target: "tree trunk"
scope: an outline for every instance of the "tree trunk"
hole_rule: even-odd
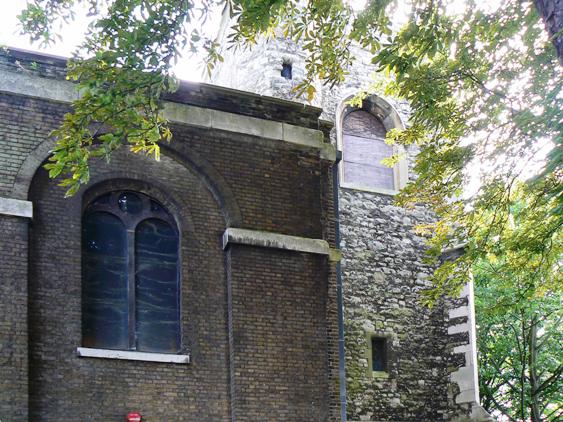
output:
[[[560,65],[563,65],[563,35],[562,31],[563,27],[563,0],[534,0],[535,4],[540,16],[543,20],[548,33],[556,49],[556,50]]]
[[[537,317],[532,317],[531,324],[528,340],[529,353],[528,358],[528,368],[530,384],[530,406],[531,422],[541,422],[540,402],[538,392],[539,386],[539,382],[537,374],[537,356],[538,352],[537,347]]]

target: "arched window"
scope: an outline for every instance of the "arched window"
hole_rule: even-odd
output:
[[[82,340],[83,347],[165,353],[178,353],[181,347],[180,326],[179,258],[179,238],[176,223],[168,211],[155,200],[141,193],[128,191],[115,191],[100,196],[88,205],[83,215],[82,234]]]
[[[385,143],[386,130],[383,124],[378,118],[364,110],[354,110],[344,116],[342,128],[344,182],[359,186],[382,189],[390,191],[396,190],[394,170],[382,164],[381,160],[393,155],[393,147]]]

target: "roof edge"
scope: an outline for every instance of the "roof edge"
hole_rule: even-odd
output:
[[[292,101],[211,84],[181,80],[179,90],[165,95],[166,100],[180,103],[200,106],[204,105],[209,108],[277,121],[310,128],[318,129],[320,125],[319,119],[322,112],[321,108]],[[56,68],[62,72],[65,68],[69,58],[42,52],[37,52],[19,48],[7,47],[4,51],[0,51],[0,56],[10,57],[24,62],[42,64]],[[44,77],[61,78],[57,75],[42,75]]]

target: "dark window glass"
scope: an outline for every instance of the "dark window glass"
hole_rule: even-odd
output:
[[[361,186],[381,188],[394,190],[394,174],[393,169],[382,164],[380,161],[393,155],[393,147],[385,143],[386,130],[381,121],[371,114],[362,110],[350,112],[345,118],[343,124],[343,141],[344,145],[343,152],[344,178],[345,182],[353,183]]]
[[[288,80],[292,79],[292,65],[289,63],[283,63],[282,66],[281,76]]]
[[[129,192],[123,192],[119,197],[118,201],[120,209],[124,212],[133,214],[137,214],[141,212],[143,208],[143,202],[140,197],[136,194]]]
[[[180,349],[179,334],[178,272],[178,238],[173,228],[168,223],[161,220],[152,218],[143,221],[137,226],[135,242],[136,264],[136,308],[137,340],[138,350],[145,350],[163,352],[176,352]]]
[[[85,216],[82,227],[83,235],[83,299],[82,304],[83,322],[82,326],[84,346],[112,349],[128,349],[128,308],[127,285],[128,274],[127,269],[127,237],[125,227],[118,218],[108,212],[93,212]]]
[[[83,289],[82,312],[83,346],[88,347],[174,353],[180,351],[179,262],[179,240],[175,222],[170,214],[157,202],[143,194],[126,191],[105,194],[95,199],[86,209],[83,220]]]
[[[372,361],[372,371],[387,371],[387,360],[386,339],[379,337],[371,337]]]
[[[94,201],[93,205],[105,205],[110,203],[111,199],[111,193],[109,193],[99,197]]]

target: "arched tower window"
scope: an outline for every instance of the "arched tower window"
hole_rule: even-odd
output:
[[[82,342],[84,347],[164,353],[178,353],[181,347],[180,324],[179,259],[179,238],[177,226],[172,216],[161,204],[144,194],[128,191],[114,191],[100,196],[88,205],[83,213],[82,233]]]
[[[344,118],[342,132],[344,148],[343,155],[344,177],[345,182],[357,185],[391,190],[395,189],[393,168],[385,166],[380,162],[385,158],[390,157],[393,153],[393,147],[385,143],[386,130],[383,124],[378,118],[363,110],[356,110],[347,114]]]
[[[350,105],[349,101],[353,96],[343,101],[337,111],[337,143],[343,154],[340,169],[341,187],[385,194],[396,194],[408,181],[408,168],[405,151],[402,146],[392,146],[385,143],[385,138],[388,131],[395,128],[400,130],[405,129],[401,117],[391,104],[376,95],[372,95],[363,100],[361,108],[356,108]],[[397,154],[400,160],[391,168],[382,164],[382,160]]]

